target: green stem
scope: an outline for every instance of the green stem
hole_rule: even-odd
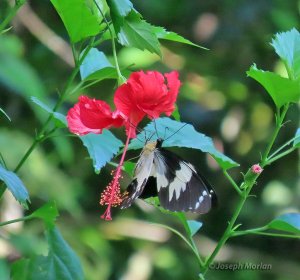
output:
[[[244,189],[241,196],[233,215],[229,222],[227,227],[226,227],[225,231],[211,254],[205,262],[203,269],[202,275],[204,276],[208,270],[209,266],[214,260],[216,256],[229,238],[234,235],[235,229],[235,223],[252,189],[255,184],[256,180],[259,176],[259,174],[253,174],[250,168],[244,177],[244,181],[241,185],[243,185]],[[276,116],[276,126],[270,141],[264,153],[260,164],[262,167],[268,164],[268,156],[272,148],[277,137],[288,109],[290,105],[286,104],[283,109],[281,115],[279,111]]]
[[[269,159],[267,159],[266,165],[268,165],[287,155],[289,154],[297,149],[296,147],[291,147],[291,148],[281,153],[276,156],[273,157]]]
[[[112,42],[112,49],[115,65],[118,77],[118,85],[119,85],[123,84],[126,80],[125,77],[123,77],[122,73],[121,73],[117,57],[116,47],[115,42],[115,37],[112,31],[109,23],[101,9],[96,0],[93,0],[103,18],[106,24],[110,34]]]
[[[26,216],[24,217],[12,220],[6,221],[7,222],[2,222],[0,223],[0,227],[10,224],[24,221],[32,219],[34,217],[28,216]]]
[[[263,227],[252,229],[244,230],[240,231],[236,231],[230,236],[233,237],[239,236],[252,234],[259,235],[270,236],[272,237],[295,238],[299,239],[300,237],[300,235],[285,234],[277,233],[263,232],[269,228],[266,226],[264,227]]]
[[[25,0],[16,0],[16,2],[15,6],[11,8],[9,14],[7,16],[0,25],[0,34],[1,34],[3,30],[4,30],[14,17],[19,9],[25,4]]]
[[[226,177],[230,182],[234,188],[238,193],[240,195],[244,194],[243,193],[241,189],[239,187],[235,182],[233,179],[225,169],[223,172]]]
[[[280,147],[268,157],[268,161],[269,160],[279,153],[281,150],[288,146],[297,139],[300,138],[300,135],[298,135],[294,137],[288,141]]]

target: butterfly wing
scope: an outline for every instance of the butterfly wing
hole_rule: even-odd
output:
[[[153,151],[144,150],[141,155],[136,165],[134,173],[134,178],[127,188],[127,194],[125,198],[123,200],[120,206],[121,208],[122,209],[130,207],[134,200],[140,196],[144,189],[149,177],[153,167],[154,153]]]
[[[163,207],[171,211],[185,211],[195,212],[203,214],[207,213],[211,209],[212,205],[216,199],[215,193],[211,186],[204,177],[199,174],[192,165],[171,152],[162,148],[160,148],[155,150],[154,155],[154,166],[157,183],[157,189],[160,202]]]

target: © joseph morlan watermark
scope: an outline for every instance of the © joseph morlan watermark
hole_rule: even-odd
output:
[[[210,269],[215,270],[233,270],[231,271],[240,270],[271,270],[272,268],[272,264],[266,263],[261,263],[263,262],[257,263],[247,262],[229,263],[215,262],[217,263],[212,263],[209,267]]]

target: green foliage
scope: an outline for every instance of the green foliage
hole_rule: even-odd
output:
[[[288,214],[284,214],[271,221],[267,226],[269,229],[273,229],[287,232],[296,234],[300,234],[300,214],[298,213],[286,213]]]
[[[67,30],[71,40],[74,43],[78,42],[88,37],[96,35],[103,29],[100,24],[103,18],[99,12],[96,8],[92,1],[78,0],[51,0],[51,2],[60,16]],[[97,2],[102,9],[104,14],[104,5],[102,0]]]
[[[20,178],[13,172],[6,169],[1,165],[0,166],[0,180],[3,181],[9,190],[20,204],[27,209],[28,208],[29,196],[28,192],[26,188]]]
[[[109,130],[103,130],[103,134],[93,134],[91,133],[80,137],[80,138],[84,145],[87,149],[90,157],[93,161],[93,165],[96,173],[99,173],[101,168],[109,161],[110,161],[115,154],[117,154],[120,148],[124,144],[120,140],[113,135]]]
[[[214,145],[212,139],[208,137],[203,134],[196,131],[192,125],[186,123],[180,122],[175,121],[168,118],[159,118],[153,122],[149,123],[144,129],[137,137],[139,139],[133,139],[129,145],[128,149],[141,149],[144,145],[143,140],[145,136],[148,140],[155,140],[158,138],[164,138],[163,147],[183,147],[197,149],[203,152],[208,153],[216,160],[222,169],[228,169],[239,165],[234,161],[217,150]]]
[[[288,72],[293,79],[298,79],[300,74],[300,33],[294,28],[287,32],[277,33],[272,41],[271,45],[273,46],[276,52],[279,56],[284,62],[286,66]]]
[[[105,79],[113,78],[117,78],[116,68],[109,62],[104,53],[100,51],[95,48],[91,48],[81,64],[80,69],[81,79],[86,81],[93,80],[97,80],[99,81]]]
[[[32,218],[38,218],[43,219],[43,220],[45,224],[48,229],[51,229],[55,227],[55,223],[56,219],[59,214],[57,209],[56,204],[54,201],[51,201],[46,204],[32,213],[29,217]]]
[[[256,68],[256,65],[253,65],[247,73],[247,75],[251,77],[260,83],[266,90],[273,100],[277,108],[279,108],[288,103],[293,102],[297,103],[300,99],[300,80],[291,80],[280,76],[272,72],[260,70]]]
[[[54,227],[55,228],[48,228],[45,233],[48,244],[48,256],[36,255],[28,259],[23,259],[15,262],[12,268],[12,279],[15,280],[23,279],[26,280],[51,279],[72,280],[79,280],[84,279],[83,273],[80,262],[78,258],[75,254],[71,248],[62,237],[58,229]]]

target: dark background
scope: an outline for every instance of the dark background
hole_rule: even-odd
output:
[[[274,125],[274,104],[262,87],[246,76],[246,72],[254,62],[261,69],[273,71],[285,75],[284,67],[269,44],[275,33],[299,27],[299,1],[187,1],[154,0],[150,1],[133,1],[135,6],[148,22],[175,32],[210,50],[205,50],[176,43],[162,42],[163,61],[154,55],[134,49],[119,49],[120,64],[125,67],[132,64],[134,69],[152,69],[165,72],[175,69],[179,71],[182,84],[177,104],[183,121],[193,124],[197,130],[213,138],[218,148],[242,166],[229,171],[239,183],[249,166],[259,161],[261,152],[265,149]],[[18,174],[29,189],[33,210],[51,199],[56,199],[60,212],[58,225],[64,236],[81,258],[87,279],[95,280],[110,279],[196,279],[198,268],[192,253],[183,242],[166,230],[148,224],[156,221],[182,230],[180,223],[173,217],[159,212],[140,202],[127,210],[114,209],[112,223],[99,220],[104,210],[99,205],[100,194],[110,180],[111,166],[104,168],[99,175],[95,174],[87,153],[79,139],[67,136],[68,132],[64,131],[37,148]],[[55,101],[58,91],[62,89],[72,69],[61,57],[53,52],[41,42],[39,36],[27,28],[24,13],[18,15],[13,23],[13,30],[0,37],[0,105],[11,118],[11,123],[1,116],[0,123],[0,150],[9,168],[13,169],[31,143],[37,129],[46,115],[28,99],[32,95]],[[230,272],[215,270],[209,273],[208,279],[300,279],[300,248],[299,241],[259,236],[244,236],[230,240],[215,260],[228,263],[243,262],[273,264],[270,271],[255,270]],[[263,226],[276,216],[284,212],[299,211],[300,186],[299,181],[299,158],[296,152],[265,169],[240,217],[239,221],[245,229]],[[203,222],[203,227],[195,239],[201,253],[206,256],[214,247],[224,230],[234,210],[238,197],[213,160],[197,150],[171,149],[193,163],[210,180],[218,195],[219,206],[204,217],[190,216]],[[3,258],[21,251],[26,254],[45,251],[45,244],[41,241],[43,228],[40,222],[33,221],[13,230],[14,242],[18,249],[8,249],[0,253]],[[68,42],[68,37],[60,19],[48,1],[30,1],[31,8],[49,28]],[[287,116],[287,122],[279,136],[276,145],[282,144],[293,136],[299,124],[299,106],[293,105]],[[83,93],[110,102],[115,88],[115,81],[103,81]],[[2,202],[2,217],[6,212],[19,214],[18,208],[7,195]],[[77,99],[77,95],[69,97],[60,111],[65,113]],[[5,1],[0,2],[0,18],[5,17],[7,6]],[[99,48],[111,56],[111,45],[106,43]],[[124,140],[124,131],[114,131],[116,135]],[[124,187],[131,178],[124,176]]]

